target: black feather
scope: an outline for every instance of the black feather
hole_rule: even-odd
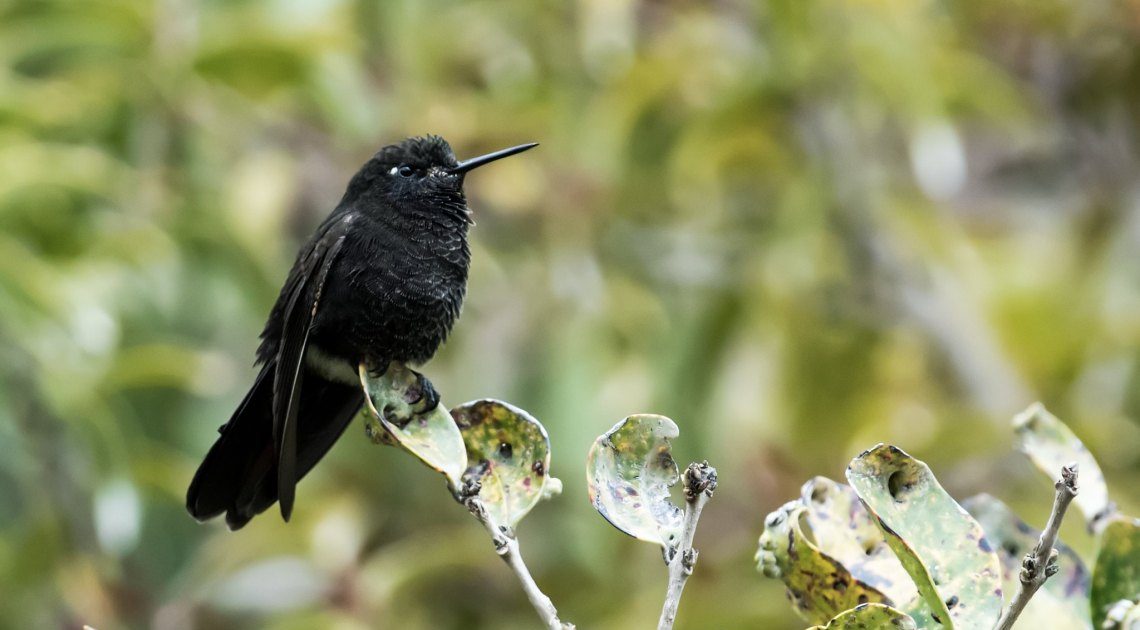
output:
[[[287,522],[290,518],[295,494],[297,442],[297,420],[304,373],[305,353],[313,321],[319,311],[321,295],[330,271],[345,241],[345,230],[352,220],[352,215],[347,215],[327,229],[308,256],[304,279],[294,287],[285,314],[285,324],[278,353],[273,405],[274,425],[278,472],[277,490],[282,516]]]

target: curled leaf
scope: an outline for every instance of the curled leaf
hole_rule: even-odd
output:
[[[1030,601],[1018,619],[1019,624],[1029,628],[1090,628],[1089,607],[1090,573],[1080,558],[1072,549],[1058,541],[1053,545],[1059,554],[1059,573],[1047,580],[1042,587]],[[995,549],[1001,563],[1003,589],[1008,593],[1014,593],[1017,589],[1024,556],[1033,549],[1039,540],[1040,532],[1019,519],[1002,501],[982,493],[964,501],[963,506],[980,524],[991,547]]]
[[[595,509],[609,522],[622,532],[639,539],[659,544],[666,550],[676,546],[680,540],[683,512],[671,502],[669,489],[679,478],[677,465],[670,453],[668,440],[679,435],[679,429],[671,419],[658,414],[630,415],[597,439],[591,447],[587,461],[587,481],[590,500]]]
[[[523,410],[501,401],[486,399],[465,403],[452,409],[451,414],[462,435],[469,465],[464,474],[465,479],[476,478],[480,483],[479,496],[488,512],[497,524],[515,527],[546,493],[548,484],[560,487],[558,480],[549,478],[550,456],[550,442],[544,427],[532,416]]]
[[[1122,600],[1136,601],[1140,596],[1140,520],[1117,516],[1107,522],[1101,535],[1093,574],[1090,601],[1094,627],[1101,628],[1111,608]]]
[[[967,629],[992,627],[1001,613],[1002,599],[999,562],[978,524],[942,488],[926,465],[895,447],[880,444],[856,457],[847,468],[847,479],[877,520],[888,542],[916,585],[925,604],[924,609],[908,610],[919,627],[956,626]]]
[[[370,375],[362,363],[359,368],[360,379],[366,394],[365,408],[369,417],[368,431],[374,440],[389,440],[415,456],[428,466],[445,475],[453,491],[460,487],[461,477],[467,466],[467,457],[462,436],[450,414],[440,404],[428,412],[416,413],[412,404],[420,394],[414,391],[417,384],[417,377],[412,371],[396,363],[392,363],[384,374],[378,378]]]
[[[808,630],[882,630],[886,629],[913,630],[917,628],[915,621],[908,615],[887,605],[874,603],[866,603],[841,613],[829,621],[826,626],[816,626]]]
[[[796,611],[811,623],[823,623],[835,616],[862,603],[877,602],[888,604],[911,601],[918,595],[914,584],[885,541],[884,535],[851,487],[823,477],[816,477],[803,485],[800,499],[788,503],[768,516],[756,558],[760,569],[766,576],[782,578]]]
[[[815,545],[806,529],[810,509],[797,500],[788,503],[770,514],[765,521],[765,529],[761,536],[756,557],[759,568],[767,577],[780,577],[787,589],[787,595],[797,613],[809,623],[825,623],[845,611],[864,603],[889,601],[885,594],[857,579],[838,561]]]
[[[1013,418],[1013,426],[1017,439],[1017,446],[1051,482],[1056,479],[1064,465],[1077,461],[1080,477],[1080,490],[1074,500],[1092,529],[1102,519],[1113,511],[1104,476],[1095,459],[1077,436],[1061,421],[1037,402]]]
[[[807,507],[805,516],[811,539],[818,548],[837,560],[858,580],[881,591],[896,605],[912,600],[917,594],[915,585],[885,540],[883,533],[851,487],[824,477],[817,477],[804,484],[801,490],[801,503]]]

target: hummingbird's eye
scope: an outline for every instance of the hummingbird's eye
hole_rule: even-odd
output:
[[[414,169],[407,165],[401,165],[397,170],[398,174],[403,177],[411,177],[414,173]]]

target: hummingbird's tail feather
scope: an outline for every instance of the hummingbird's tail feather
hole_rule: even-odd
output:
[[[200,522],[225,513],[227,524],[231,530],[238,530],[256,515],[266,510],[277,501],[277,467],[274,449],[272,408],[275,365],[272,361],[266,365],[198,469],[187,493],[187,510]],[[347,427],[364,402],[361,388],[330,381],[308,371],[300,398],[297,444],[297,480],[301,479],[327,452]]]
[[[219,436],[195,474],[187,493],[187,509],[196,520],[204,521],[222,514],[232,505],[242,485],[241,481],[252,476],[262,452],[267,450],[272,457],[272,421],[271,410],[275,365],[271,362],[263,367],[254,384],[228,422],[219,429]]]

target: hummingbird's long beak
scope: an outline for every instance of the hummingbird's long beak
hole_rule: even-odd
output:
[[[476,168],[497,160],[514,155],[538,146],[538,143],[528,143],[490,153],[463,161],[450,169],[450,173],[455,174],[462,174]]]

